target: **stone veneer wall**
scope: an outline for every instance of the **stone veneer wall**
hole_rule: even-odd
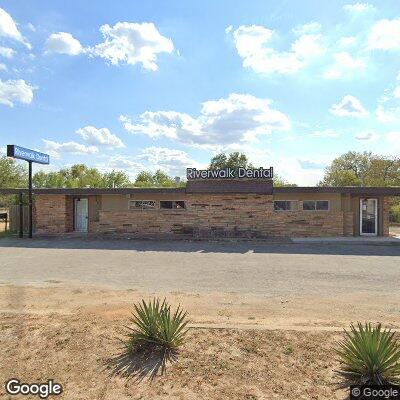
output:
[[[192,194],[186,196],[187,210],[145,210],[99,211],[99,222],[91,225],[93,232],[107,233],[156,234],[187,234],[200,237],[215,236],[253,236],[257,237],[274,236],[336,236],[344,234],[344,225],[349,229],[348,219],[344,220],[344,212],[312,212],[308,211],[278,212],[273,211],[273,196],[249,194],[243,195],[204,195]]]
[[[35,198],[35,208],[36,232],[41,233],[62,233],[67,232],[70,228],[72,231],[72,227],[67,224],[68,217],[72,212],[72,206],[67,208],[68,197],[61,195],[37,195]]]
[[[389,219],[390,208],[392,203],[392,199],[388,198],[383,198],[383,233],[382,231],[383,236],[389,236],[389,228],[390,224]]]
[[[343,212],[343,235],[346,236],[354,236],[354,213],[352,212]]]

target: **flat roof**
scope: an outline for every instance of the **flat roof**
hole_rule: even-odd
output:
[[[207,193],[238,193],[242,194],[246,193],[271,194],[270,187],[266,186],[250,184],[246,186],[242,184],[234,188],[230,187],[228,191],[228,185],[205,185],[194,190],[189,187],[191,186],[179,188],[71,188],[41,188],[33,189],[34,194],[67,195],[74,195],[78,196],[89,195],[135,194],[167,194],[171,193],[176,194]],[[392,187],[358,187],[352,186],[330,187],[311,186],[303,187],[297,186],[295,187],[272,187],[272,193],[335,193],[366,196],[400,196],[400,186]],[[28,188],[0,188],[0,194],[11,194],[28,193]]]

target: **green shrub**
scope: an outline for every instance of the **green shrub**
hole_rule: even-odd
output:
[[[143,299],[141,303],[134,305],[134,311],[130,320],[134,327],[126,327],[129,329],[128,338],[128,348],[131,352],[139,346],[154,346],[172,350],[176,349],[181,345],[188,330],[186,327],[188,323],[187,318],[187,313],[182,310],[179,306],[173,313],[170,306],[165,299],[160,303],[160,299],[154,299],[146,303]]]
[[[355,383],[360,384],[377,384],[375,385],[395,384],[400,382],[400,347],[394,333],[389,329],[382,330],[380,323],[374,326],[370,323],[365,323],[365,325],[358,323],[356,328],[353,324],[349,332],[345,330],[345,336],[336,350],[341,364],[341,369],[339,372]]]

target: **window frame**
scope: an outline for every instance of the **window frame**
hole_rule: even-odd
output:
[[[319,199],[317,200],[303,200],[302,203],[302,211],[309,212],[328,212],[332,209],[331,208],[330,200],[325,200],[327,199],[321,200],[323,199]],[[328,208],[326,209],[317,209],[317,202],[327,202],[328,204]],[[315,209],[304,209],[304,203],[306,202],[314,202],[315,206]]]
[[[292,200],[287,200],[281,199],[283,200],[273,200],[274,213],[275,212],[295,212],[299,210],[298,204],[299,202],[299,200],[295,200],[291,199]],[[297,208],[293,210],[289,209],[290,210],[276,210],[275,207],[275,202],[291,202],[295,203]]]
[[[129,200],[128,201],[128,210],[131,211],[153,211],[158,209],[159,208],[159,204],[156,203],[160,203],[156,200],[145,200],[131,199]],[[153,202],[154,204],[154,208],[143,208],[143,203],[141,208],[131,208],[131,203],[135,203],[137,202]]]

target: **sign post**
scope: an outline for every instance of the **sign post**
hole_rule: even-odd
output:
[[[33,230],[33,198],[32,194],[33,190],[32,179],[32,163],[49,164],[50,162],[50,155],[33,150],[14,145],[7,145],[7,156],[27,161],[28,163],[28,170],[29,174],[28,183],[28,188],[29,218],[29,230],[28,232],[29,238],[32,238]],[[23,237],[23,219],[22,215],[23,211],[22,202],[22,193],[20,193],[19,201],[20,203],[20,222],[19,237]]]

